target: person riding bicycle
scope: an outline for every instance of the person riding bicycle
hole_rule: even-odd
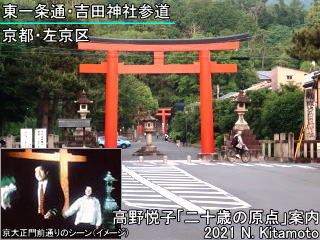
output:
[[[235,149],[236,151],[236,157],[240,159],[243,153],[247,148],[245,144],[243,142],[241,135],[242,135],[242,131],[238,131],[236,135],[233,138],[231,144]]]

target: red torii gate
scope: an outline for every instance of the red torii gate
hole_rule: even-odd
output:
[[[167,130],[166,125],[167,124],[166,121],[166,117],[172,116],[171,115],[171,108],[169,107],[165,108],[159,108],[158,110],[158,114],[157,112],[156,116],[161,116],[162,120],[162,133],[165,134],[166,134]]]
[[[237,50],[240,46],[240,41],[248,39],[248,33],[214,38],[200,39],[171,39],[159,40],[155,39],[145,40],[119,39],[108,39],[104,38],[90,37],[90,42],[79,42],[77,47],[81,50],[94,50],[105,51],[107,56],[107,61],[97,64],[80,64],[80,73],[102,73],[107,74],[106,81],[105,124],[105,148],[117,148],[117,143],[118,104],[118,78],[119,74],[165,74],[172,73],[176,74],[187,73],[200,73],[200,109],[201,131],[201,158],[212,158],[214,153],[214,133],[212,103],[212,86],[211,73],[232,73],[237,72],[237,64],[220,64],[211,61],[210,51],[231,50]],[[154,52],[154,64],[146,65],[126,65],[122,62],[119,62],[119,52]],[[164,64],[164,52],[194,52],[198,52],[200,61],[192,64]]]

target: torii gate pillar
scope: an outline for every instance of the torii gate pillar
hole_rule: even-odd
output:
[[[119,76],[118,69],[118,51],[109,50],[107,55],[108,65],[107,63],[106,85],[105,94],[106,92],[105,103],[105,148],[117,148],[117,137],[118,115],[118,74]]]
[[[214,132],[213,119],[212,96],[212,83],[210,65],[211,60],[210,57],[210,50],[199,50],[200,72],[200,113],[201,135],[201,153],[197,156],[202,159],[211,159],[216,158],[216,156],[210,155],[214,153]]]

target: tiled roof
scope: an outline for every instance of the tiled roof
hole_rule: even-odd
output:
[[[271,80],[272,78],[272,72],[270,71],[257,71],[258,76],[260,80]]]
[[[74,102],[81,104],[88,104],[93,102],[91,101],[87,98],[87,92],[86,94],[85,90],[83,90],[81,95],[79,99],[76,101]]]

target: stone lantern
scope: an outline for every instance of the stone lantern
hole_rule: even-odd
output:
[[[233,149],[231,145],[232,140],[237,133],[238,131],[242,131],[242,135],[241,136],[243,141],[249,149],[252,159],[261,160],[263,159],[261,143],[256,139],[256,137],[253,132],[244,118],[244,114],[248,111],[246,107],[251,101],[252,100],[248,99],[244,92],[245,91],[240,91],[238,95],[232,102],[235,102],[237,105],[235,111],[238,115],[238,119],[233,128],[230,134],[225,134],[224,137],[224,144],[222,147],[223,151],[227,151]]]
[[[77,127],[73,133],[73,137],[70,139],[70,143],[74,142],[74,145],[70,145],[73,146],[78,146],[82,140],[83,143],[82,145],[84,148],[86,144],[86,142],[90,145],[95,147],[96,145],[96,139],[95,134],[92,130],[90,126],[88,127],[83,128],[81,127]],[[90,112],[88,106],[94,102],[90,100],[89,100],[86,92],[83,90],[78,100],[74,101],[74,103],[79,104],[79,110],[77,111],[80,115],[80,119],[82,120],[86,120],[87,116]]]
[[[241,90],[238,95],[232,102],[238,103],[236,108],[235,111],[238,115],[238,119],[233,128],[233,130],[246,130],[250,129],[249,125],[248,124],[245,120],[244,118],[244,114],[248,111],[246,107],[246,105],[250,103],[251,101],[251,100],[247,98],[244,92],[244,91]]]
[[[155,126],[155,122],[158,120],[156,119],[150,115],[150,112],[146,117],[142,119],[143,125],[143,129],[146,134],[146,142],[147,146],[151,146],[152,144],[152,133],[154,133],[156,131]]]
[[[88,104],[92,104],[94,102],[90,100],[89,100],[87,96],[87,94],[84,89],[79,99],[77,101],[73,101],[78,104],[79,104],[79,110],[77,111],[80,115],[81,119],[86,119],[87,114],[91,113],[90,112],[88,109]]]
[[[137,156],[146,155],[154,155],[152,154],[163,155],[158,151],[156,146],[152,145],[152,135],[155,131],[156,133],[156,123],[157,119],[151,116],[149,112],[148,115],[141,120],[143,124],[143,129],[146,135],[146,146],[140,147],[142,148],[133,154],[134,155],[139,155]]]

